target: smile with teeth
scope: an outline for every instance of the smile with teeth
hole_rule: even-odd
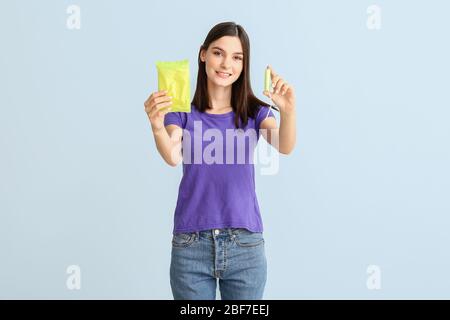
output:
[[[219,77],[223,78],[227,78],[232,75],[228,73],[225,73],[216,71],[216,73],[217,73]]]

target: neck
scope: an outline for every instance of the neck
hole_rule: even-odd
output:
[[[210,107],[215,111],[219,111],[225,109],[231,108],[231,97],[232,87],[231,85],[226,87],[220,86],[218,86],[214,84],[208,80],[208,92],[210,100]]]

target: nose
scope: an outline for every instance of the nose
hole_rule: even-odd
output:
[[[221,67],[222,67],[224,71],[225,70],[229,71],[231,68],[230,69],[231,63],[229,58],[225,58],[222,60]]]

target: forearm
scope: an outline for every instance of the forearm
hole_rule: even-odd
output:
[[[165,162],[172,166],[176,166],[181,159],[180,151],[181,143],[171,138],[166,129],[163,127],[155,131],[152,127],[152,130],[158,152],[160,153]]]
[[[280,112],[280,116],[279,139],[279,149],[278,149],[280,153],[287,154],[291,153],[294,148],[296,141],[296,113],[295,109],[289,112],[286,112],[282,110]]]

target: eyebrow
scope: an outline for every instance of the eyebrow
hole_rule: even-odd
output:
[[[226,51],[221,48],[216,46],[211,49],[218,49],[225,52]],[[241,52],[236,52],[233,54],[238,54],[243,55],[243,53]]]

